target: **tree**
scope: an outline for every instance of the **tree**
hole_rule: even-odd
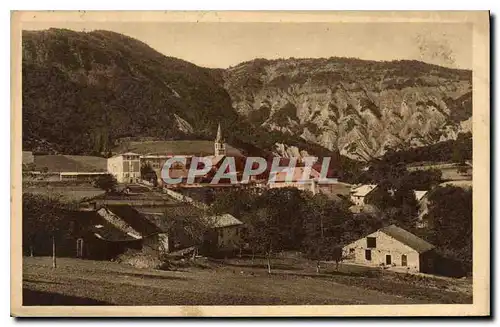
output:
[[[433,244],[437,247],[439,252],[447,257],[460,262],[463,270],[471,272],[472,266],[472,224],[473,226],[472,215],[473,202],[472,199],[472,190],[449,186],[437,188],[429,194],[429,212],[424,219],[428,222],[428,227],[425,231],[425,237]]]
[[[100,188],[108,193],[114,192],[116,189],[117,185],[117,181],[115,177],[110,174],[105,174],[107,175],[102,175],[96,178],[94,182],[94,185],[99,188]]]
[[[205,212],[190,205],[186,205],[182,207],[182,212],[173,212],[165,209],[162,219],[166,226],[166,230],[172,242],[180,242],[178,243],[188,242],[197,246],[202,245],[208,232],[215,226],[215,222],[213,218]]]
[[[56,243],[57,239],[65,235],[69,232],[69,223],[67,216],[70,205],[61,201],[59,197],[55,196],[48,196],[26,193],[23,196],[23,248],[28,247],[30,255],[34,256],[35,246],[45,244],[50,237],[52,241],[52,247],[53,267],[56,268]]]
[[[304,226],[305,236],[302,244],[302,248],[307,257],[317,261],[316,271],[320,273],[320,264],[322,260],[334,260],[338,263],[342,258],[341,249],[339,256],[339,251],[341,240],[342,231],[341,226],[343,221],[350,218],[351,214],[342,207],[322,194],[317,194],[308,203],[308,208],[304,218]]]
[[[141,179],[152,182],[154,186],[157,186],[158,184],[158,180],[156,172],[153,169],[150,163],[147,162],[142,165],[141,166],[140,172],[141,174]]]
[[[386,183],[380,183],[377,188],[368,194],[366,198],[366,204],[372,204],[381,210],[385,210],[390,207],[394,206],[394,198],[390,195],[389,191],[390,185]]]
[[[398,183],[398,187],[404,187],[415,190],[428,190],[436,186],[441,182],[442,174],[441,170],[433,169],[428,170],[419,170],[410,172],[403,177]]]
[[[244,232],[243,238],[249,245],[253,253],[262,253],[266,255],[268,273],[271,274],[271,258],[273,254],[283,249],[283,242],[282,237],[284,235],[279,221],[279,217],[274,213],[270,212],[269,208],[264,207],[258,209],[247,216],[247,219],[250,223]]]

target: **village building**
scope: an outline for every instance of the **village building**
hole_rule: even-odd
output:
[[[91,207],[75,212],[74,223],[77,237],[76,242],[76,253],[77,257],[108,260],[114,258],[130,249],[144,251],[155,256],[161,257],[170,253],[192,247],[196,247],[200,253],[211,254],[233,252],[242,246],[241,235],[243,223],[228,213],[218,216],[205,217],[203,210],[186,210],[187,203],[174,205],[159,207],[137,207],[126,204],[109,204],[95,209]],[[174,233],[169,228],[169,223],[168,215],[188,215],[190,219],[198,219],[200,223],[207,225],[202,240],[193,239],[192,235],[184,228],[176,229]],[[166,217],[164,212],[168,213]]]
[[[366,203],[366,197],[377,188],[377,185],[367,184],[366,185],[362,185],[356,186],[351,190],[350,199],[353,204],[357,206],[364,206]]]
[[[308,191],[314,194],[318,193],[318,181],[320,177],[320,173],[313,169],[312,168],[307,176],[304,176],[304,173],[308,174],[304,167],[299,166],[299,167],[288,168],[283,168],[279,171],[275,173],[275,179],[271,181],[272,175],[268,183],[268,188],[276,188],[293,187],[303,191]]]
[[[23,180],[30,181],[56,182],[65,181],[89,182],[94,180],[98,177],[107,174],[106,159],[98,157],[74,155],[32,155],[32,152],[23,151],[23,156],[27,152],[27,162],[30,162],[29,166],[29,170],[23,172]]]
[[[217,247],[212,249],[217,251],[228,252],[234,251],[238,249],[242,246],[242,237],[241,239],[242,229],[244,224],[239,220],[230,214],[225,214],[220,215],[208,217],[208,221],[211,225],[212,229],[211,233],[206,237],[211,240],[210,244],[214,244]]]
[[[343,256],[346,263],[353,263],[366,266],[374,266],[378,267],[382,266],[405,271],[412,272],[433,273],[435,254],[433,245],[413,234],[395,225],[390,225],[353,242],[343,247]]]
[[[89,182],[94,180],[100,176],[108,175],[108,173],[106,172],[60,172],[59,175],[60,181],[85,181]]]
[[[130,152],[126,152],[128,153],[119,154],[107,159],[107,168],[108,172],[114,176],[119,183],[136,183],[140,181],[141,177],[140,167],[141,167],[140,159],[140,155],[136,153]]]
[[[130,249],[139,250],[148,250],[152,253],[159,255],[168,251],[168,239],[167,234],[147,219],[131,206],[125,205],[110,206],[102,207],[97,210],[85,210],[79,211],[74,213],[75,234],[78,236],[76,240],[76,257],[103,260],[109,260],[114,258]]]

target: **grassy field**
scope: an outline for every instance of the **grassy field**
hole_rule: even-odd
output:
[[[64,258],[58,259],[58,267],[52,270],[50,258],[43,257],[23,258],[23,305],[224,305],[281,304],[285,305],[312,304],[406,304],[439,303],[471,303],[470,281],[433,280],[429,283],[414,277],[395,277],[390,273],[381,275],[367,268],[343,265],[336,272],[331,264],[321,274],[316,273],[313,265],[305,261],[273,260],[273,273],[268,276],[263,259],[256,259],[253,263],[250,259],[210,261],[199,259],[197,267],[190,266],[178,267],[174,271],[142,270],[116,263]]]
[[[42,171],[45,167],[50,172],[102,172],[107,170],[107,160],[106,158],[90,156],[64,155],[36,155],[34,159],[35,170]]]

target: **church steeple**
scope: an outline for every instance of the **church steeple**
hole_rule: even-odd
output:
[[[222,135],[220,123],[219,122],[216,138],[214,144],[215,152],[215,156],[224,155],[226,154],[224,141],[222,137]]]
[[[217,134],[215,142],[221,142],[222,140],[222,135],[220,123],[219,122],[218,127]]]

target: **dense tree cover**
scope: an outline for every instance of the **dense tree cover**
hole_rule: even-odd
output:
[[[430,205],[428,214],[424,218],[428,225],[426,229],[423,233],[428,240],[437,247],[440,253],[444,256],[455,260],[460,263],[465,272],[471,272],[472,266],[472,245],[473,241],[472,234],[472,211],[473,207],[472,190],[449,186],[436,188],[429,196]]]
[[[469,131],[468,133],[460,133],[456,140],[450,140],[436,143],[431,145],[396,151],[392,150],[388,151],[382,158],[373,160],[373,163],[381,162],[387,166],[398,164],[407,164],[415,162],[421,162],[425,161],[436,162],[456,162],[461,163],[472,158],[472,135]]]
[[[70,234],[72,226],[68,217],[68,213],[74,206],[74,204],[61,201],[57,196],[48,196],[28,193],[24,193],[22,203],[23,207],[22,230],[22,234],[23,251],[32,256],[39,251],[46,253],[48,244],[52,244],[53,266],[56,267],[56,246],[57,242]]]
[[[301,251],[309,258],[319,261],[324,260],[341,260],[341,250],[342,245],[375,230],[380,227],[379,219],[368,216],[361,220],[354,216],[348,209],[349,203],[338,203],[321,194],[316,195],[293,188],[275,188],[260,192],[253,189],[243,189],[229,193],[223,197],[218,197],[212,205],[211,210],[216,213],[228,212],[234,215],[246,224],[246,230],[243,237],[251,252],[265,254],[271,267],[270,259],[272,255],[280,251],[291,250]]]
[[[142,165],[141,166],[140,171],[141,175],[141,179],[144,180],[148,181],[153,183],[154,186],[157,186],[158,182],[158,178],[156,173],[152,167],[150,163],[146,163]]]
[[[94,185],[99,188],[109,193],[116,191],[116,188],[118,184],[116,179],[113,175],[109,174],[105,174],[98,177],[94,180]]]
[[[415,190],[428,190],[442,182],[441,178],[442,174],[440,170],[435,169],[411,171],[408,171],[405,165],[401,164],[392,164],[382,161],[376,161],[378,162],[373,162],[369,169],[360,173],[356,176],[352,177],[351,180],[353,183],[372,184],[382,185],[386,189],[392,189],[407,188]]]

